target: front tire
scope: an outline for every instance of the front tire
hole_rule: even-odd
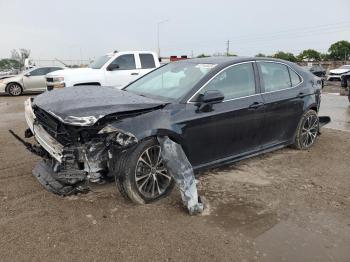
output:
[[[296,133],[294,145],[294,147],[300,150],[305,150],[309,148],[315,143],[319,130],[319,121],[318,116],[316,111],[312,110],[307,110],[309,111],[305,112],[301,118],[297,128]]]
[[[12,96],[18,96],[22,94],[23,90],[20,84],[16,83],[10,83],[7,88],[8,93]]]
[[[169,195],[174,187],[174,180],[169,173],[162,161],[159,142],[154,138],[141,142],[120,158],[115,174],[116,178],[117,187],[122,195],[136,204],[147,204],[158,200]]]

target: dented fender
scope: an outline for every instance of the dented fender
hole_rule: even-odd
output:
[[[133,117],[124,119],[111,123],[110,126],[128,133],[132,134],[140,141],[146,138],[154,136],[168,136],[176,142],[183,145],[182,130],[182,126],[171,121],[172,117],[169,110],[156,110],[148,113],[143,114]]]

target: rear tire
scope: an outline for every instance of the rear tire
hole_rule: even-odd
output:
[[[294,146],[296,149],[303,150],[309,149],[315,142],[319,131],[319,121],[318,116],[316,111],[312,110],[307,110],[309,111],[305,112],[301,118],[296,131]]]
[[[18,96],[22,94],[23,90],[20,84],[16,83],[10,83],[7,88],[8,93],[12,96]]]
[[[153,138],[141,142],[127,152],[123,153],[115,167],[115,175],[117,187],[121,194],[126,198],[137,204],[145,204],[153,202],[165,197],[170,194],[175,184],[174,180],[168,173],[165,167],[162,163],[160,155],[160,148],[157,139]]]

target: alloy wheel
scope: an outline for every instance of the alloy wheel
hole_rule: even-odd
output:
[[[22,92],[21,86],[18,84],[11,84],[9,87],[9,93],[14,96],[17,96],[21,94]]]
[[[319,123],[317,115],[309,115],[306,119],[303,126],[301,134],[301,141],[304,148],[308,148],[309,147],[314,143],[317,136],[319,127]]]
[[[156,198],[161,195],[165,193],[166,189],[170,186],[172,179],[167,170],[165,166],[161,157],[161,149],[159,145],[154,145],[144,150],[140,156],[137,163],[135,173],[135,180],[137,188],[139,192],[143,197],[151,199]]]

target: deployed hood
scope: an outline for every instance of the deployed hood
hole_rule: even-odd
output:
[[[350,71],[350,69],[334,69],[329,71],[331,72],[329,73],[340,74],[346,73]]]
[[[34,105],[44,110],[64,123],[72,125],[83,126],[90,126],[94,124],[103,117],[110,114],[155,108],[165,104],[165,102],[137,95],[129,92],[116,89],[112,87],[82,86],[78,86],[73,88],[56,89],[51,91],[48,91],[38,96],[34,100]]]

